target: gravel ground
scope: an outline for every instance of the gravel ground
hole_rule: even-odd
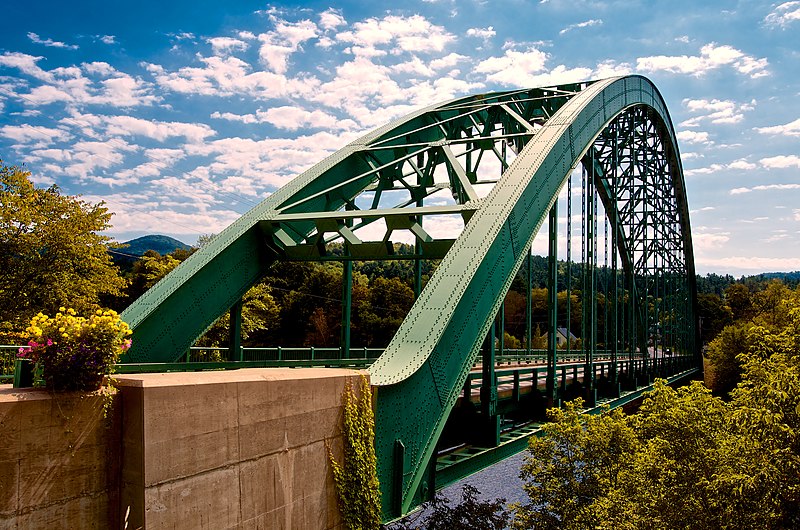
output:
[[[501,497],[505,498],[507,504],[515,502],[524,502],[526,497],[522,487],[523,483],[519,475],[525,452],[522,452],[498,463],[477,473],[443,489],[442,493],[451,501],[451,506],[457,504],[461,499],[462,487],[468,484],[480,490],[479,501],[492,501]],[[427,516],[428,510],[424,510],[411,515],[415,519]]]

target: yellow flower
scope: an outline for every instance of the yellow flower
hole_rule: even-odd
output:
[[[59,308],[60,313],[61,312],[65,312],[66,310],[66,308],[62,306],[62,307]]]

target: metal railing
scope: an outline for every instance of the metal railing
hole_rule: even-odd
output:
[[[232,361],[227,347],[209,347],[193,346],[178,360],[171,363],[121,363],[116,365],[115,372],[122,374],[157,372],[176,372],[249,368],[284,367],[342,367],[365,368],[372,364],[383,352],[385,348],[351,347],[348,358],[342,358],[342,349],[333,347],[242,347],[238,355]],[[526,376],[533,377],[540,386],[546,375],[547,350],[541,350],[507,349],[495,357],[496,367],[519,365],[507,373],[498,371],[499,384],[503,384],[503,377],[510,377],[517,381]],[[20,345],[0,345],[0,384],[10,383],[14,380],[15,363]],[[581,351],[566,352],[559,349],[557,356],[560,381],[566,380],[568,370],[572,372],[573,377],[578,378],[579,364],[585,360]],[[612,356],[608,351],[599,350],[594,352],[595,368],[598,376],[602,377],[610,368]],[[632,361],[626,351],[617,355],[620,369],[632,362],[644,365],[644,354],[637,353]],[[480,385],[480,374],[473,373],[468,376],[465,385]],[[649,359],[649,365],[665,364],[679,357],[663,357],[659,359]],[[475,367],[480,367],[480,356],[476,362]],[[520,365],[532,365],[528,369]]]
[[[15,367],[15,363],[20,346],[8,345],[0,345],[0,384],[5,384],[13,382]]]

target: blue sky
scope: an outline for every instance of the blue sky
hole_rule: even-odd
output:
[[[136,3],[100,2],[14,2],[4,6],[4,28],[0,43],[0,156],[6,164],[25,165],[40,185],[56,183],[66,192],[93,201],[104,200],[115,214],[111,234],[121,241],[147,233],[166,233],[192,244],[200,234],[216,233],[295,175],[368,130],[419,107],[465,94],[639,73],[653,79],[667,101],[678,135],[684,163],[698,271],[739,274],[800,269],[800,2],[603,1],[433,0],[415,3],[349,2],[276,3],[144,0]]]

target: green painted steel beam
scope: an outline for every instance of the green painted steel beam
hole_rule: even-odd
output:
[[[663,100],[648,79],[633,76],[593,82],[469,96],[423,109],[374,131],[321,161],[265,200],[199,250],[121,314],[133,329],[133,347],[123,356],[125,362],[169,362],[178,359],[211,324],[235,304],[265,274],[276,260],[335,259],[325,248],[336,241],[345,245],[345,259],[442,259],[385,352],[369,370],[376,389],[376,448],[386,518],[406,511],[420,499],[443,426],[514,277],[528,253],[533,240],[572,170],[589,153],[602,163],[589,165],[606,210],[619,217],[615,232],[630,295],[657,292],[658,284],[645,277],[656,269],[661,275],[673,267],[684,276],[688,305],[696,304],[690,227],[681,167],[674,132]],[[615,153],[630,153],[639,148],[669,178],[668,183],[648,181],[634,186],[636,164],[618,173],[607,130],[619,136]],[[459,215],[465,226],[458,239],[435,239],[423,227],[423,219],[438,215]],[[641,344],[648,330],[647,299],[626,304],[631,312],[624,334]],[[409,231],[416,242],[414,255],[396,255],[391,241],[394,231]],[[677,224],[655,216],[651,194],[671,207]],[[380,220],[387,226],[377,241],[365,240],[358,230]],[[650,227],[664,225],[655,239],[636,224],[641,220]],[[480,199],[477,185],[495,183],[488,195]],[[455,204],[437,206],[447,188]],[[501,175],[485,175],[484,167],[501,167]],[[697,333],[693,322],[685,323],[686,333]],[[615,210],[605,203],[613,198],[620,204]],[[616,184],[628,186],[617,194]],[[693,320],[696,310],[684,319]]]
[[[378,387],[376,445],[383,496],[397,498],[396,485],[403,483],[401,511],[407,511],[413,504],[424,470],[435,453],[437,440],[490,325],[530,245],[573,167],[578,163],[597,137],[612,120],[633,106],[642,105],[652,109],[657,119],[670,124],[666,106],[654,86],[645,78],[634,76],[601,81],[585,88],[567,102],[549,119],[520,153],[488,196],[483,199],[480,207],[437,269],[385,352],[370,369],[372,383]],[[404,469],[392,469],[392,448],[399,439],[405,446]],[[403,406],[414,395],[415,407]],[[670,126],[669,141],[676,145]],[[387,506],[386,518],[398,515],[389,511]]]

